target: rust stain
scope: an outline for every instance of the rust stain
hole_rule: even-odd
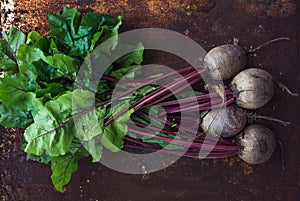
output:
[[[296,9],[296,3],[292,0],[282,0],[268,1],[262,0],[256,1],[252,1],[236,0],[236,2],[235,3],[245,7],[246,12],[251,13],[257,15],[264,13],[268,16],[273,17],[287,17],[295,13]]]
[[[244,176],[245,175],[249,175],[253,173],[253,170],[252,165],[249,164],[245,162],[244,162],[240,164],[243,169]]]
[[[234,157],[230,158],[225,158],[221,160],[226,164],[227,164],[231,167],[233,167],[234,166],[236,162],[240,162],[241,161],[239,157]]]
[[[244,175],[249,175],[253,173],[253,170],[252,165],[242,161],[239,157],[234,157],[230,158],[224,158],[222,159],[223,163],[229,166],[229,167],[233,167],[237,164],[239,164],[239,165],[242,169]]]
[[[294,13],[296,9],[296,5],[294,1],[292,0],[283,0],[279,1],[275,1],[274,4],[269,7],[269,10],[267,10],[267,15],[274,17],[278,16],[285,17],[286,17]]]
[[[162,12],[174,12],[178,13],[179,12],[183,13],[188,16],[194,13],[195,12],[202,12],[206,13],[212,10],[214,7],[216,3],[214,1],[198,0],[173,0],[169,1],[161,0],[149,0],[151,1],[147,1],[148,8],[151,13],[158,14]]]
[[[217,165],[217,160],[215,159],[213,159],[213,166],[216,167]]]
[[[40,1],[34,0],[22,0],[24,1],[9,0],[14,2],[14,11],[5,11],[6,15],[12,13],[14,17],[8,25],[9,26],[13,26],[21,29],[22,31],[27,32],[35,30],[45,35],[49,34],[49,28],[47,24],[47,19],[46,14],[49,12],[60,12],[64,6],[73,7],[78,8],[81,12],[85,13],[89,11],[93,11],[97,13],[106,13],[114,15],[124,14],[127,17],[123,20],[135,20],[134,27],[153,27],[153,26],[165,28],[174,27],[174,25],[179,27],[182,24],[190,23],[197,28],[197,23],[192,19],[194,18],[205,17],[215,7],[216,3],[215,1],[198,0],[195,1],[191,0],[169,0],[171,1],[157,0],[142,1],[132,0],[126,0],[114,2],[115,1],[91,0],[80,1],[76,0],[57,0],[53,1],[49,0]],[[190,30],[186,29],[181,30],[187,35],[190,35]],[[151,20],[145,20],[143,19],[153,19]]]
[[[229,159],[227,158],[225,158],[221,160],[225,163],[228,163],[229,161]]]
[[[97,13],[102,13],[119,14],[127,12],[130,12],[132,9],[131,5],[129,4],[128,0],[116,1],[110,1],[96,0],[95,3],[85,5],[85,8],[89,8],[96,12]]]
[[[234,165],[235,161],[235,159],[234,158],[230,158],[229,165],[231,167]]]

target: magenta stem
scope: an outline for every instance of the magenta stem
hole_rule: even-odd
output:
[[[104,125],[105,127],[115,120],[128,111],[133,108],[138,108],[149,102],[156,99],[158,97],[159,97],[173,88],[177,87],[179,85],[186,80],[181,80],[179,81],[175,81],[165,88],[159,88],[155,90],[138,101],[121,111],[113,117],[112,118],[107,120]],[[190,74],[192,75],[187,76],[186,79],[189,80],[194,78],[197,74],[194,72]]]
[[[195,158],[199,158],[199,154],[198,152],[186,151],[186,152],[178,150],[170,150],[157,148],[151,147],[141,147],[139,146],[126,144],[125,147],[128,148],[143,150],[154,151],[161,151],[163,152],[172,154],[177,155],[189,157]],[[233,152],[231,151],[229,152],[219,153],[215,153],[211,152],[204,158],[209,159],[213,159],[230,157],[234,156],[239,152],[235,151]]]
[[[148,137],[150,137],[154,138],[175,144],[179,146],[184,146],[182,147],[201,149],[218,150],[239,150],[239,146],[232,146],[222,145],[215,143],[211,144],[205,143],[206,144],[191,142],[174,139],[172,139],[164,137],[151,134],[145,132],[139,131],[132,129],[129,128],[128,131],[133,133]]]
[[[210,101],[210,99],[215,98],[220,98],[220,95],[217,93],[209,93],[201,95],[200,96],[184,98],[183,99],[170,101],[165,102],[158,104],[161,106],[165,106],[178,105],[180,102],[180,104],[187,103],[192,101],[193,103],[195,100],[195,99],[200,102],[200,101],[204,101],[205,102]],[[232,95],[233,93],[231,89],[226,89],[225,92],[226,95]]]

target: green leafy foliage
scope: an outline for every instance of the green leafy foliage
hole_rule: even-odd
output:
[[[50,28],[51,33],[57,46],[61,51],[70,55],[71,56],[84,58],[90,50],[91,52],[97,44],[106,40],[107,39],[117,35],[119,27],[121,24],[121,16],[116,19],[110,15],[89,13],[83,17],[76,8],[69,8],[65,7],[62,13],[53,14],[49,12],[48,16]],[[116,47],[116,43],[112,43],[110,48]],[[105,30],[105,34],[103,34]]]
[[[99,135],[84,143],[84,147],[89,153],[92,157],[92,162],[99,162],[102,156],[103,145],[101,140],[102,138],[103,137]]]
[[[26,156],[26,160],[31,160],[46,164],[49,164],[51,161],[52,159],[53,158],[45,154],[39,156],[31,154],[27,154]]]
[[[17,72],[18,72],[18,65],[12,49],[10,47],[6,40],[0,40],[0,56],[1,64],[0,69],[5,71],[6,74],[13,74]]]
[[[21,64],[29,64],[40,59],[42,59],[46,60],[45,56],[42,50],[39,49],[29,45],[24,44],[19,47],[17,55],[18,59],[19,60]]]
[[[5,105],[9,107],[12,107],[18,105],[23,104],[25,104],[20,102],[25,99],[29,92],[33,92],[36,88],[36,84],[35,81],[33,77],[22,74],[18,74],[16,75],[5,76],[4,78],[0,79],[0,101]]]
[[[3,105],[4,104],[0,105],[0,125],[4,125],[9,128],[17,127],[24,128],[25,128],[30,125],[33,121],[33,119],[30,112],[26,111],[23,111],[13,107],[11,108],[9,108],[5,106]]]
[[[51,178],[54,185],[57,190],[61,192],[64,192],[63,187],[64,186],[70,182],[72,174],[78,169],[78,161],[82,159],[87,157],[89,154],[81,145],[81,144],[80,140],[74,139],[67,153],[63,155],[55,157],[52,157],[51,162],[51,167],[52,173]]]
[[[57,53],[53,55],[55,56],[49,57],[51,56],[47,57],[46,63],[47,63],[53,67],[52,71],[50,73],[50,79],[65,78],[67,78],[71,80],[75,80],[76,76],[76,72],[77,72],[79,68],[79,64],[76,60],[69,56],[65,55],[61,53]]]
[[[27,160],[32,160],[51,165],[53,184],[58,191],[63,192],[63,187],[71,181],[71,176],[77,169],[79,160],[91,156],[93,162],[99,162],[104,148],[114,152],[118,151],[124,147],[124,138],[128,133],[127,123],[134,111],[133,109],[126,112],[108,125],[104,126],[105,122],[121,111],[129,107],[129,103],[123,103],[113,106],[109,103],[100,104],[108,99],[116,83],[102,79],[97,83],[91,83],[90,79],[95,73],[95,67],[90,65],[80,83],[76,78],[84,61],[88,62],[89,57],[96,48],[101,44],[100,54],[110,56],[118,51],[125,51],[129,53],[114,61],[103,74],[119,79],[125,75],[129,78],[135,78],[134,70],[139,68],[143,59],[143,44],[131,45],[119,44],[118,31],[122,23],[122,16],[115,17],[104,14],[97,14],[90,12],[85,15],[80,14],[77,9],[65,7],[61,13],[48,13],[51,36],[43,36],[34,30],[27,34],[19,30],[12,28],[9,33],[2,33],[4,40],[0,40],[0,70],[4,70],[4,78],[0,78],[0,125],[7,127],[19,127],[25,129],[22,148],[27,154]],[[141,89],[141,93],[149,93],[154,87]],[[143,96],[138,92],[131,100],[137,100]]]
[[[128,130],[128,126],[127,123],[130,118],[131,115],[134,111],[134,109],[130,109],[121,116],[117,118],[110,124],[104,129],[104,134],[102,138],[102,145],[113,152],[116,152],[120,150],[124,146],[124,142],[123,140],[126,135]],[[115,111],[112,114],[113,117],[125,108],[129,108],[129,103],[125,103],[117,107]]]
[[[58,156],[66,154],[70,146],[74,136],[73,130],[73,126],[72,122],[64,123],[67,119],[71,118],[72,108],[72,92],[67,92],[67,93],[58,97],[57,99],[49,101],[43,106],[40,106],[38,113],[34,117],[34,123],[27,127],[24,134],[24,138],[27,143],[24,151],[30,154],[39,155],[46,154],[50,156]]]
[[[50,43],[49,38],[42,36],[37,32],[35,31],[30,31],[32,32],[28,33],[26,44],[30,44],[35,48],[37,48],[43,51],[46,55],[51,54],[52,50],[50,48]]]
[[[15,28],[11,28],[9,32],[10,33],[4,33],[2,34],[4,39],[6,40],[14,54],[16,54],[17,51],[21,45],[25,43],[26,37],[26,35],[21,31]]]

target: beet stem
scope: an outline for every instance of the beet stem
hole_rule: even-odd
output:
[[[258,119],[262,119],[271,121],[279,123],[283,125],[283,126],[287,126],[290,125],[290,122],[285,121],[271,117],[267,116],[258,115],[254,113],[255,114],[247,114],[248,118],[253,118],[254,120]]]
[[[229,150],[236,151],[240,149],[239,146],[229,146],[221,145],[216,143],[210,144],[204,143],[198,143],[180,140],[176,139],[172,139],[160,136],[158,136],[154,134],[147,133],[142,131],[139,131],[129,128],[128,131],[133,133],[138,134],[143,136],[155,138],[163,141],[171,143],[188,148],[205,149],[221,151],[225,150]]]
[[[112,118],[107,120],[104,125],[105,127],[111,123],[116,119],[118,118],[126,112],[133,108],[138,108],[151,101],[154,100],[170,90],[170,89],[175,88],[183,82],[183,80],[179,81],[175,81],[171,83],[165,88],[159,88],[156,90],[155,90],[141,99],[136,102],[125,109],[121,111],[113,117]],[[188,80],[193,78],[198,74],[194,72],[190,75],[185,78]],[[120,94],[119,96],[121,96]]]
[[[164,96],[147,105],[145,105],[145,107],[157,104],[166,99],[183,90],[188,86],[183,86],[170,93],[168,93]],[[200,80],[198,78],[194,78],[194,79],[189,81],[190,86],[191,85],[197,82],[198,81]]]
[[[283,143],[279,140],[277,140],[278,143],[280,148],[281,154],[281,172],[280,181],[281,183],[284,176],[285,166],[285,161],[284,159],[285,155]]]
[[[199,158],[199,153],[197,152],[189,151],[183,152],[185,151],[175,150],[170,150],[157,148],[151,147],[147,147],[147,148],[134,145],[125,144],[125,147],[128,148],[138,149],[142,150],[155,151],[161,151],[163,152],[172,154],[177,155],[182,155],[186,157]],[[208,159],[213,159],[222,158],[231,157],[237,154],[237,152],[235,151],[228,151],[230,152],[218,153],[214,153],[210,152],[205,158]]]
[[[175,107],[168,110],[167,109],[167,113],[174,113],[186,111],[192,111],[196,109],[199,109],[197,110],[202,111],[217,108],[221,107],[226,106],[234,102],[234,98],[232,97],[228,100],[226,100],[223,104],[223,101],[221,100],[216,100],[209,102],[208,102],[201,104],[190,106],[189,105],[181,107]]]
[[[195,133],[195,130],[194,130],[191,128],[180,125],[180,127],[176,126],[175,128],[176,128],[182,132],[177,134],[180,137],[184,138],[194,139],[194,141],[203,142],[203,140],[198,138],[201,137],[206,138],[210,140],[215,140],[215,137],[207,135],[203,133],[197,132],[196,133],[196,136],[192,136],[186,133]],[[173,125],[170,121],[166,120],[161,120],[163,119],[154,116],[150,114],[149,114],[153,119],[165,124],[171,127]],[[232,142],[228,140],[222,139],[222,143],[232,145]],[[144,114],[146,113],[140,112],[142,116]]]
[[[208,93],[206,94],[201,95],[197,96],[196,97],[197,101],[205,100],[203,101],[205,102],[207,101],[207,99],[216,98],[214,97],[219,97],[219,94],[217,93]],[[178,104],[179,102],[178,100],[172,100],[174,101],[169,101],[158,104],[161,106],[169,106]],[[187,103],[192,101],[196,98],[192,97],[187,97],[189,98],[184,98],[180,100],[180,104],[181,103]],[[224,92],[229,95],[229,94],[231,95],[232,94],[232,90],[230,89],[228,89]]]
[[[257,51],[263,47],[275,42],[283,40],[290,40],[290,38],[286,37],[282,37],[274,39],[273,39],[264,43],[257,47],[253,49],[248,50],[247,52],[249,53],[253,53]]]
[[[299,94],[291,92],[286,85],[283,84],[278,81],[276,81],[276,82],[282,90],[287,92],[289,95],[294,96],[299,96]]]

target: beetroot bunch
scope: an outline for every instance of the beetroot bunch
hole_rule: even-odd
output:
[[[94,162],[101,162],[104,151],[113,152],[128,151],[136,153],[151,153],[159,151],[173,155],[201,158],[220,158],[238,155],[246,162],[254,164],[265,162],[272,154],[275,148],[276,142],[273,132],[267,128],[254,124],[248,125],[250,114],[247,110],[257,109],[268,103],[273,97],[276,83],[270,74],[261,69],[253,68],[245,69],[248,53],[258,49],[247,51],[235,43],[216,47],[206,54],[203,65],[183,68],[179,70],[150,76],[140,79],[138,69],[142,66],[144,49],[142,44],[129,45],[119,44],[118,31],[122,23],[122,16],[115,17],[105,14],[97,14],[90,12],[84,16],[75,8],[65,7],[62,12],[48,14],[51,36],[44,36],[35,31],[28,33],[12,28],[9,33],[2,33],[3,37],[0,41],[0,125],[10,128],[17,127],[25,129],[21,148],[27,155],[27,160],[32,160],[49,165],[52,171],[51,179],[56,189],[64,193],[63,187],[70,182],[72,174],[77,170],[79,161],[88,157]],[[115,58],[105,71],[101,67],[114,54],[125,50],[129,53],[119,58]],[[101,52],[93,51],[102,44]],[[198,86],[199,90],[193,90],[193,86]],[[99,55],[107,59],[98,59]],[[278,120],[261,116],[265,119]],[[124,79],[125,74],[130,76]]]
[[[165,97],[144,106],[145,108],[157,105],[164,107],[168,117],[167,122],[161,120],[156,116],[148,117],[152,120],[154,119],[163,124],[164,129],[160,130],[156,127],[152,125],[148,127],[153,133],[138,131],[133,129],[128,131],[137,134],[132,138],[141,138],[143,142],[131,140],[128,136],[126,147],[141,150],[150,150],[155,151],[163,149],[174,154],[181,154],[190,157],[202,157],[198,153],[207,153],[206,158],[219,158],[237,155],[245,161],[252,164],[257,164],[265,162],[271,156],[275,149],[276,144],[276,139],[274,133],[269,129],[263,126],[256,124],[249,124],[250,120],[253,115],[251,111],[261,108],[265,105],[273,98],[275,89],[277,83],[267,71],[256,68],[246,68],[247,59],[247,55],[270,43],[268,42],[253,50],[247,51],[236,43],[221,45],[210,50],[204,58],[204,65],[200,76],[210,78],[211,82],[205,84],[202,79],[197,80],[197,84],[206,85],[206,88],[211,88],[210,92],[203,90],[198,92],[200,94],[194,97],[198,104],[193,103],[193,97],[186,97],[175,100],[169,100],[170,95],[166,95]],[[278,122],[286,125],[290,122],[284,122],[280,120],[264,116],[255,116],[260,118]],[[195,119],[197,116],[181,114],[188,111],[193,112],[200,112],[200,119]],[[190,127],[181,126],[180,123],[183,119],[188,119],[191,123]],[[155,93],[144,97],[147,99],[156,98]],[[145,127],[148,125],[135,122],[138,126]],[[179,152],[183,147],[187,148],[187,152]],[[285,40],[287,38],[281,38],[270,41]],[[142,112],[141,115],[147,116],[146,112]],[[224,86],[222,80],[229,84]],[[199,127],[192,126],[199,123]],[[192,73],[184,75],[189,77]],[[216,140],[204,140],[214,138]],[[171,143],[173,146],[166,146]],[[141,111],[144,107],[140,107]]]

